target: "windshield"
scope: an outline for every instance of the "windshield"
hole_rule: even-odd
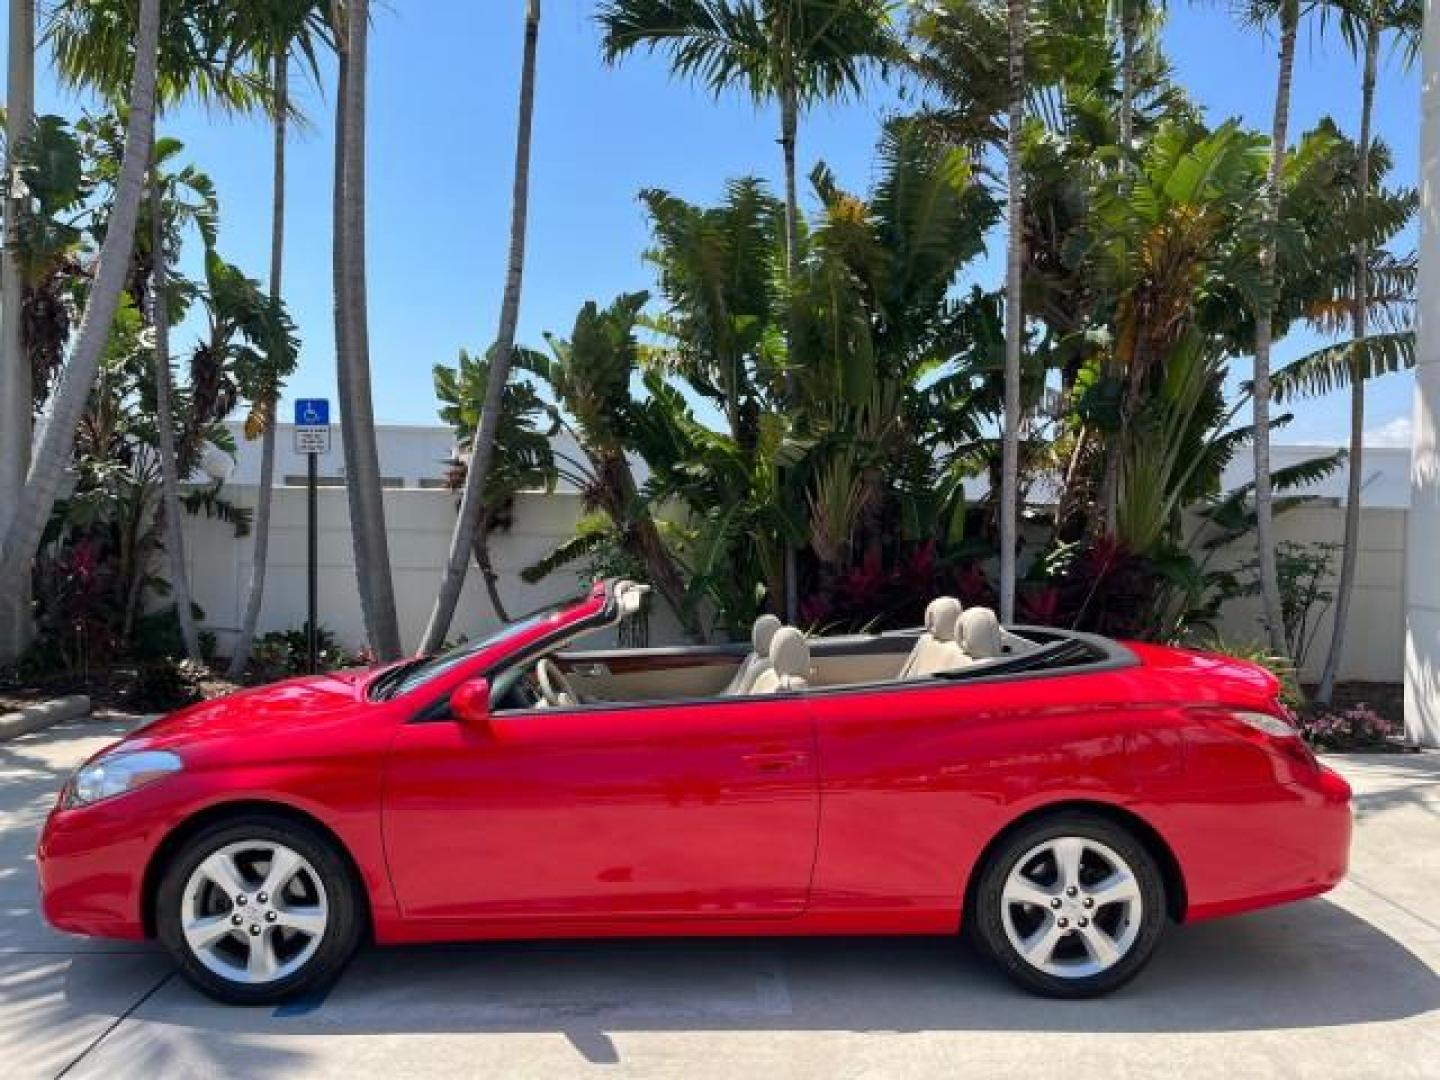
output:
[[[376,700],[388,699],[408,693],[443,675],[471,659],[483,651],[523,634],[560,611],[573,606],[586,598],[582,594],[545,607],[504,626],[489,637],[465,643],[447,652],[413,659],[391,669],[380,676],[369,689],[369,696]]]

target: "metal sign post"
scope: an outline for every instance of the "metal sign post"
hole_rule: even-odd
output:
[[[321,454],[329,454],[331,444],[329,399],[300,399],[295,402],[294,446],[296,454],[304,454],[307,459],[307,615],[306,630],[308,670],[312,675],[318,672],[318,459]]]

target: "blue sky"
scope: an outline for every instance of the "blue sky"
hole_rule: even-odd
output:
[[[447,0],[394,0],[376,9],[371,56],[368,220],[371,348],[377,420],[404,423],[436,423],[430,371],[435,362],[452,362],[461,346],[480,350],[493,338],[505,263],[522,4]],[[635,194],[644,186],[664,187],[695,201],[717,198],[727,178],[751,173],[779,181],[774,115],[734,96],[719,100],[668,77],[663,62],[639,55],[614,70],[601,64],[591,3],[548,0],[541,34],[529,248],[520,337],[538,345],[543,330],[568,331],[579,304],[652,284],[641,257],[648,235]],[[328,89],[306,89],[301,103],[313,120],[291,143],[286,296],[304,339],[303,360],[286,397],[333,396],[330,224],[331,133]],[[1236,25],[1220,5],[1173,5],[1164,40],[1182,81],[1216,121],[1234,115],[1268,132],[1273,94],[1275,40]],[[271,143],[264,123],[186,109],[165,117],[162,131],[185,141],[189,158],[212,175],[222,200],[222,251],[254,276],[262,278],[268,265]],[[802,171],[824,158],[848,187],[863,188],[870,178],[873,143],[892,94],[878,86],[861,102],[812,112],[800,131]],[[1322,40],[1308,34],[1300,42],[1292,130],[1303,131],[1327,113],[1353,132],[1358,114],[1357,68],[1337,36]],[[1395,178],[1411,184],[1417,170],[1418,78],[1387,57],[1377,104],[1377,130],[1396,154]],[[1284,441],[1339,441],[1346,430],[1346,401],[1340,395],[1303,404]],[[1410,416],[1410,378],[1400,374],[1373,383],[1367,427],[1395,435]],[[74,114],[77,100],[57,90],[47,71],[39,89],[39,109]],[[978,270],[981,281],[998,281],[1003,262],[997,245]],[[1281,361],[1315,344],[1297,335],[1277,348]]]

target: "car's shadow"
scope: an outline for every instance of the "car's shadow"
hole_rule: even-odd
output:
[[[153,986],[141,1002],[129,995],[124,1024],[108,1037],[98,1068],[118,1054],[137,1075],[163,1075],[176,1069],[223,1072],[238,1059],[286,1070],[309,1059],[311,1046],[290,1036],[525,1033],[561,1034],[582,1058],[596,1065],[620,1061],[614,1036],[635,1032],[865,1032],[1208,1033],[1320,1028],[1399,1020],[1440,1009],[1440,974],[1394,939],[1335,903],[1319,900],[1265,913],[1174,930],[1142,977],[1110,998],[1079,1002],[1046,1001],[1022,995],[952,939],[735,939],[507,943],[364,950],[329,994],[275,1008],[234,1008],[211,1003],[171,974],[158,951],[124,960],[140,966],[132,986]],[[53,1008],[79,1009],[101,1020],[97,957],[78,957],[49,967],[49,978],[35,982],[36,998],[9,1017],[31,1029]]]
[[[1135,982],[1110,998],[1084,1002],[1043,1001],[1020,994],[992,972],[987,964],[949,939],[742,939],[510,943],[365,950],[327,996],[271,1010],[227,1009],[211,1004],[177,982],[145,1008],[146,1019],[247,1031],[322,1027],[384,1032],[565,1032],[573,1037],[613,1030],[742,1029],[869,1031],[1009,1030],[1158,1033],[1292,1029],[1393,1021],[1440,1008],[1440,975],[1397,941],[1334,903],[1317,900],[1265,913],[1173,930],[1151,967]]]

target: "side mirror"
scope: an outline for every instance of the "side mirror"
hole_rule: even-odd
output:
[[[487,679],[481,678],[464,682],[453,691],[450,698],[450,706],[452,714],[465,725],[476,728],[485,728],[489,726],[490,716],[490,687]]]

